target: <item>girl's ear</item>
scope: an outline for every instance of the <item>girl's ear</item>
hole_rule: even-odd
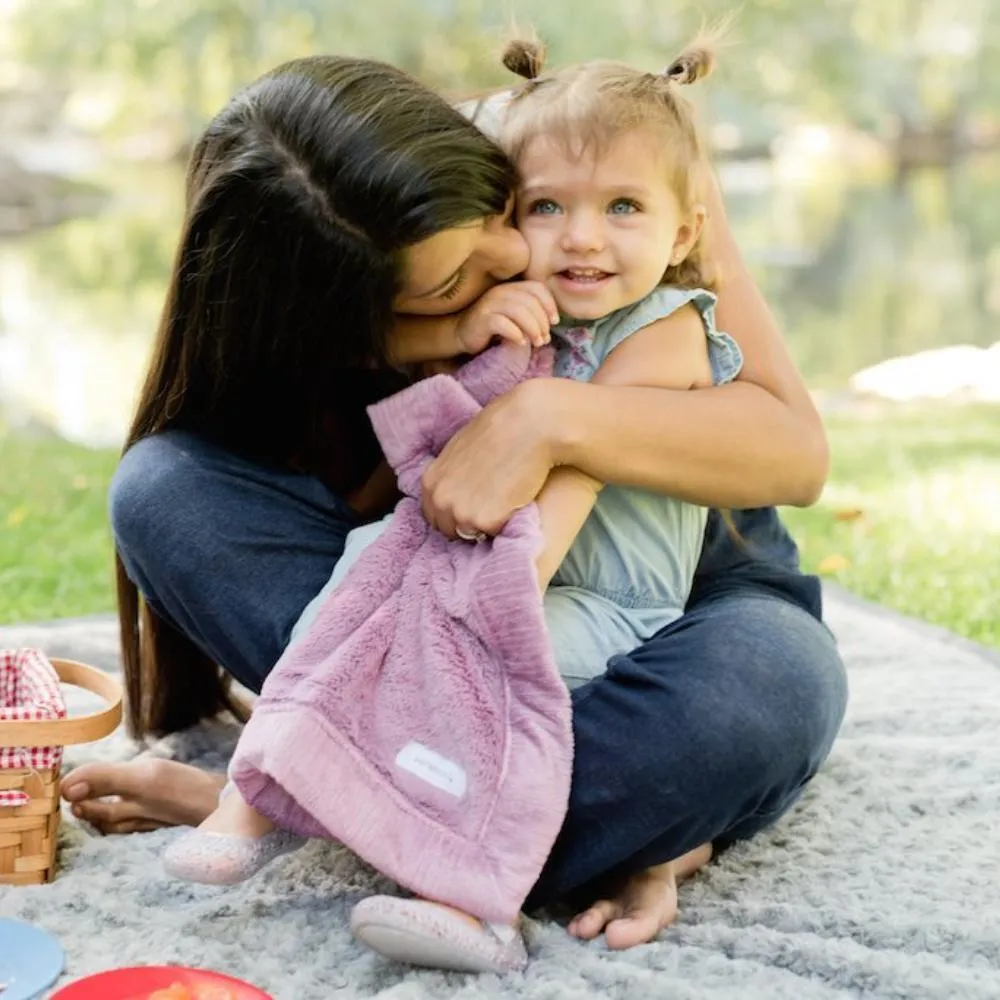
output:
[[[679,264],[689,255],[702,233],[707,217],[707,210],[703,204],[695,204],[691,209],[686,220],[678,229],[670,259],[671,265],[675,266]]]

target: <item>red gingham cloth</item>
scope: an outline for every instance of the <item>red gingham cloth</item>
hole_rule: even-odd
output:
[[[67,713],[57,674],[53,666],[41,651],[29,647],[15,650],[0,650],[0,721],[41,721],[65,718]],[[0,771],[7,769],[28,769],[41,770],[55,768],[61,763],[63,748],[59,746],[47,747],[0,747]],[[23,791],[0,791],[0,807],[25,805],[29,798]]]

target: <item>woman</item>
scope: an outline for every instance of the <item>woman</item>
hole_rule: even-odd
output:
[[[248,88],[213,122],[195,152],[188,181],[188,211],[156,350],[111,496],[111,517],[119,559],[119,600],[132,729],[138,735],[177,731],[231,704],[217,665],[255,691],[283,649],[299,613],[328,579],[350,528],[383,512],[392,500],[363,406],[401,385],[400,364],[448,359],[461,351],[436,325],[393,317],[453,313],[526,266],[526,247],[508,220],[514,173],[495,145],[438,97],[390,66],[327,57],[288,64]],[[739,341],[746,360],[741,378],[728,386],[685,393],[537,379],[498,399],[453,439],[424,478],[427,517],[446,534],[497,531],[517,507],[534,499],[554,466],[570,465],[601,481],[643,487],[709,506],[736,508],[737,544],[717,516],[710,521],[696,583],[685,616],[573,694],[575,743],[573,790],[564,828],[529,902],[538,905],[569,897],[589,904],[570,925],[571,933],[624,948],[650,939],[676,915],[676,875],[694,871],[715,850],[768,826],[789,808],[827,755],[844,712],[844,669],[820,617],[819,585],[798,572],[796,551],[770,504],[814,501],[827,471],[823,428],[769,313],[733,242],[716,187],[711,195],[712,242],[724,280],[717,321]],[[143,761],[122,765],[88,765],[66,776],[62,790],[77,814],[111,833],[200,821],[215,807],[222,779],[170,761]],[[143,596],[140,650],[136,585]]]

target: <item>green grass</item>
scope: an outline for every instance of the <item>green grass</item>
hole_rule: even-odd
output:
[[[821,503],[808,510],[789,510],[784,515],[800,543],[806,568],[822,573],[862,596],[1000,649],[1000,407],[938,405],[918,407],[878,407],[828,419],[834,467]],[[21,437],[0,433],[0,624],[112,610],[113,604],[110,542],[105,513],[105,496],[117,455],[111,451],[93,451],[48,438]]]
[[[0,624],[109,611],[114,607],[111,541],[106,519],[106,494],[118,453],[108,450],[90,450],[48,437],[23,436],[7,433],[0,426]]]
[[[935,404],[918,407],[878,407],[827,420],[832,452],[832,474],[820,503],[807,510],[789,510],[785,518],[800,544],[806,567],[824,573],[858,595],[1000,649],[1000,406]]]

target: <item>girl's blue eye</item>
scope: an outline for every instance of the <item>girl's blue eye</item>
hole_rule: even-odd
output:
[[[558,213],[560,209],[557,203],[550,199],[538,199],[530,204],[529,209],[529,214],[536,215],[552,215]]]
[[[610,214],[617,215],[633,214],[641,210],[638,203],[631,199],[621,198],[612,202],[608,210]]]

